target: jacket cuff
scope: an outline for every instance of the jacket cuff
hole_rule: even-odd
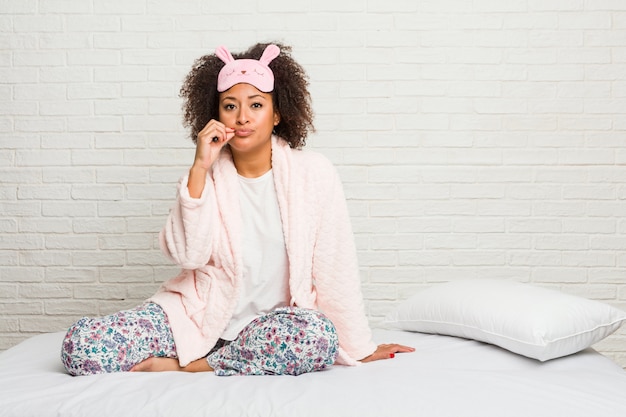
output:
[[[206,201],[209,187],[205,186],[200,197],[198,198],[194,198],[190,196],[188,188],[188,184],[189,176],[185,175],[180,179],[178,187],[178,196],[181,206],[188,209],[193,209],[203,205]]]

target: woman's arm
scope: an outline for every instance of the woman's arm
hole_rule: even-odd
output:
[[[234,135],[233,130],[226,127],[221,123],[215,120],[211,120],[198,135],[194,162],[187,176],[180,181],[178,186],[177,203],[169,215],[165,226],[160,235],[160,244],[163,251],[167,256],[184,269],[197,269],[207,264],[211,253],[211,231],[217,228],[212,220],[216,218],[215,211],[214,196],[210,194],[214,189],[206,186],[208,172],[219,156],[221,149]]]
[[[234,129],[226,127],[223,123],[215,120],[210,120],[207,124],[198,134],[196,141],[196,151],[193,164],[189,173],[188,187],[190,198],[200,198],[204,188],[207,174],[212,165],[217,159],[222,148],[228,141],[234,137]]]

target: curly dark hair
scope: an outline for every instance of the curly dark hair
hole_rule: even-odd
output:
[[[308,89],[308,78],[302,66],[291,57],[291,47],[277,42],[258,43],[242,53],[232,54],[235,59],[259,59],[267,46],[273,44],[280,48],[280,55],[270,62],[269,66],[273,73],[275,80],[272,95],[274,108],[280,116],[280,123],[274,128],[274,133],[288,142],[291,148],[298,149],[305,145],[308,133],[314,131],[311,98]],[[218,73],[225,64],[214,54],[203,56],[195,61],[191,71],[186,77],[179,94],[184,100],[183,106],[184,114],[184,126],[190,128],[190,137],[195,143],[198,134],[211,119],[219,120],[219,94],[217,90],[217,81]]]

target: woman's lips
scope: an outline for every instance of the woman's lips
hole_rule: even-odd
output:
[[[239,137],[245,137],[249,136],[254,132],[251,130],[242,129],[240,130],[235,130],[235,135]]]

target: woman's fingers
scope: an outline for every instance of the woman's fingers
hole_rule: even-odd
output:
[[[371,355],[361,360],[363,362],[368,362],[377,360],[394,358],[396,353],[401,353],[412,352],[416,350],[412,347],[398,344],[382,344],[377,347],[375,352]]]
[[[210,120],[207,124],[199,133],[196,139],[196,152],[194,165],[201,167],[208,170],[217,158],[221,149],[234,135],[234,129],[228,128],[222,123],[216,120]]]
[[[197,139],[198,142],[203,142],[208,144],[222,142],[226,142],[231,139],[234,135],[234,129],[226,127],[224,124],[216,120],[212,119],[205,126],[198,134]]]
[[[414,352],[415,350],[415,348],[403,345],[396,344],[392,346],[394,346],[396,350],[396,353],[401,353]]]
[[[381,359],[385,359],[394,358],[396,353],[406,353],[415,351],[415,349],[411,347],[398,344],[389,344],[384,347],[381,353]]]

